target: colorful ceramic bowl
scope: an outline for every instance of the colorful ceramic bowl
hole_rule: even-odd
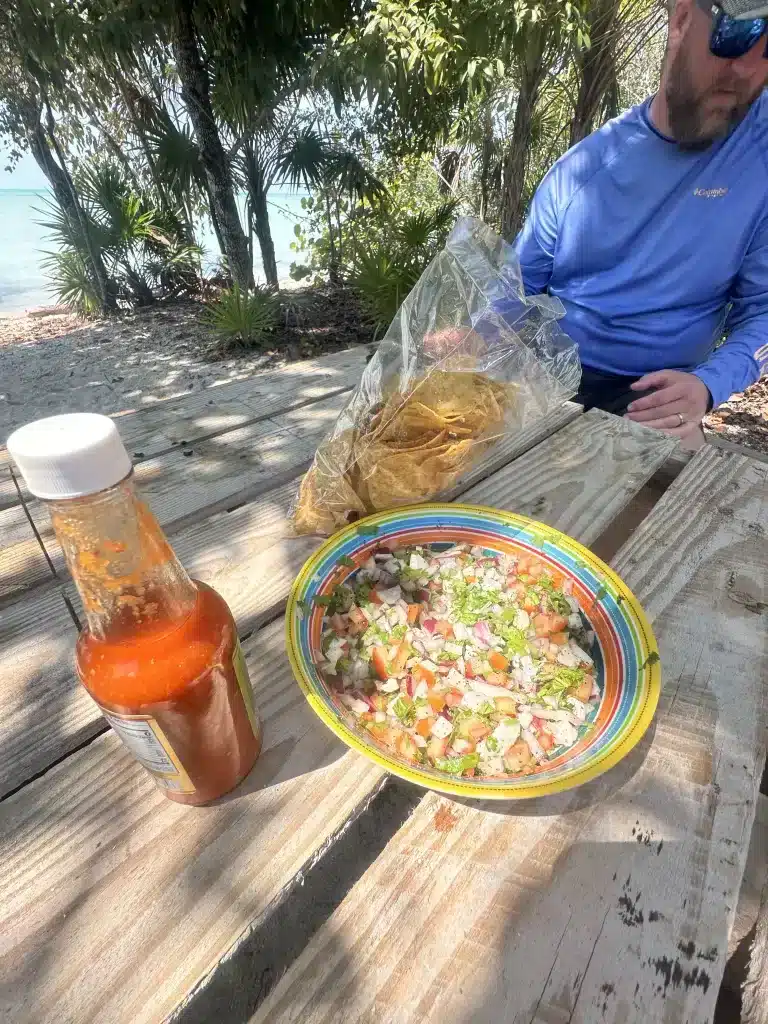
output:
[[[479,506],[451,504],[414,506],[375,515],[337,533],[309,559],[294,583],[286,612],[287,648],[295,676],[315,712],[346,744],[390,772],[420,786],[463,797],[506,800],[529,798],[556,793],[581,785],[613,767],[635,747],[650,725],[658,703],[661,676],[658,650],[654,635],[638,601],[613,571],[586,548],[560,532],[522,516]],[[592,653],[602,698],[598,708],[581,731],[578,743],[563,755],[527,776],[483,780],[451,777],[435,769],[409,764],[379,745],[367,733],[357,727],[353,715],[337,705],[315,665],[320,646],[323,609],[316,599],[330,594],[381,545],[393,549],[417,544],[450,546],[461,541],[479,546],[493,553],[534,553],[573,581],[573,592],[596,637]]]

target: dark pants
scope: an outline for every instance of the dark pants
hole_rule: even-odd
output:
[[[623,415],[631,402],[642,396],[641,392],[631,391],[631,385],[641,378],[637,377],[610,374],[584,366],[579,392],[573,400],[584,405],[585,409],[598,408],[617,415]]]

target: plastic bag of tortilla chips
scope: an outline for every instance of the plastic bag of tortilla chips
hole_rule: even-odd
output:
[[[443,251],[432,261],[403,304],[330,434],[321,443],[289,513],[296,533],[327,535],[373,512],[454,496],[490,467],[504,463],[504,448],[512,451],[517,436],[576,393],[582,375],[576,346],[557,325],[565,310],[559,300],[544,296],[526,297],[515,251],[482,222],[467,217],[458,221]]]

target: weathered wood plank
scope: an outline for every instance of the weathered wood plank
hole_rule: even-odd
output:
[[[697,456],[619,555],[615,565],[655,621],[664,670],[664,691],[655,727],[632,756],[601,779],[577,791],[509,809],[459,803],[431,793],[314,939],[254,1018],[254,1022],[317,1024],[320,1020],[423,1022],[506,1021],[536,1024],[670,1021],[711,1022],[745,861],[765,752],[765,695],[768,666],[765,613],[768,608],[768,472],[755,462],[709,450]]]
[[[138,484],[166,532],[171,535],[184,526],[221,508],[247,500],[296,475],[311,459],[319,441],[329,428],[346,402],[346,394],[340,394],[310,405],[305,405],[278,417],[263,420],[138,464],[135,471]],[[12,596],[21,584],[26,590],[50,578],[50,570],[20,505],[0,512],[0,536],[5,544],[0,556],[0,598]],[[62,553],[54,536],[47,510],[42,502],[30,499],[28,507],[57,572],[66,580],[67,572]]]
[[[158,488],[149,494],[151,506],[165,524],[179,557],[193,575],[217,588],[229,603],[243,633],[253,629],[281,610],[293,579],[318,542],[314,538],[292,538],[285,516],[296,485],[295,480],[275,488],[281,476],[295,474],[313,451],[318,439],[303,425],[308,409],[291,412],[293,432],[308,431],[303,437],[285,439],[284,432],[260,438],[256,473],[271,457],[282,473],[267,477],[271,488],[260,498],[230,512],[204,516],[218,501],[211,475],[203,477],[203,486],[185,485],[183,475],[173,474],[178,490],[174,492],[166,477],[157,477]],[[74,678],[69,657],[61,661],[61,651],[52,638],[70,634],[71,619],[57,592],[46,594],[41,612],[34,593],[18,597],[6,610],[0,610],[6,624],[8,649],[24,648],[30,636],[36,639],[26,660],[10,662],[4,679],[0,679],[0,747],[9,753],[0,762],[0,795],[13,789],[105,728],[101,715]],[[582,412],[579,407],[567,405],[527,432],[506,443],[495,452],[493,465],[500,466]],[[54,710],[57,727],[52,731],[47,727],[48,699],[47,675],[50,665],[56,665]],[[202,502],[208,488],[209,506],[199,515],[188,515],[190,493]],[[486,462],[471,475],[469,482],[491,473],[493,464]],[[322,413],[321,433],[326,429],[327,406],[321,402],[316,410]],[[227,458],[239,463],[230,438],[226,444]],[[35,744],[28,744],[24,737],[36,722]],[[41,616],[46,628],[35,635],[34,622]],[[295,469],[284,469],[292,457]],[[190,458],[180,465],[182,473]]]
[[[242,795],[203,812],[182,808],[161,799],[109,733],[73,755],[0,806],[0,830],[5,852],[0,937],[0,972],[10,1013],[16,1022],[87,1018],[98,1010],[103,1019],[132,1022],[161,1020],[269,908],[308,862],[381,785],[382,772],[350,752],[324,769],[341,751],[329,733],[308,709],[289,673],[279,623],[254,634],[246,644],[266,729],[268,749]],[[247,582],[255,591],[245,598],[256,608],[261,584],[261,552],[237,580],[227,569],[240,552],[224,546],[226,515],[210,521],[200,557],[233,605]],[[247,546],[269,542],[268,512],[248,506],[232,514],[250,520]],[[544,495],[549,509],[562,509],[555,499],[558,475],[529,489],[537,497]],[[604,528],[601,489],[597,487],[589,536]],[[634,479],[635,463],[623,458],[616,476]],[[613,510],[619,484],[612,483],[605,505]],[[602,429],[606,440],[617,423],[606,418]],[[658,445],[658,436],[640,430],[648,445]],[[285,578],[290,577],[291,548],[286,548]],[[641,445],[636,457],[646,465],[649,451]],[[521,473],[517,485],[526,493],[526,477]],[[592,435],[597,414],[586,425]]]
[[[245,925],[263,915],[319,849],[365,806],[382,778],[377,767],[343,756],[344,748],[316,720],[292,678],[284,651],[282,622],[276,622],[244,645],[265,727],[265,748],[254,772],[233,797],[200,811],[167,802],[110,731],[0,805],[4,868],[0,888],[0,982],[4,1018],[15,1023],[96,1020],[154,1024],[165,1017],[202,973],[219,959]]]
[[[177,446],[188,445],[253,423],[352,388],[358,383],[370,353],[368,346],[361,346],[314,360],[294,363],[232,382],[215,386],[184,397],[157,402],[137,410],[115,416],[122,438],[136,463],[156,457]],[[9,462],[7,450],[0,445],[0,510],[18,503],[17,495],[5,472]]]

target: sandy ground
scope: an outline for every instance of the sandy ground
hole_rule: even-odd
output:
[[[342,298],[321,293],[294,294],[284,300],[283,323],[273,343],[260,349],[232,352],[222,358],[206,325],[201,321],[202,307],[194,302],[180,302],[106,320],[85,322],[68,313],[44,311],[22,316],[0,316],[0,446],[15,427],[42,416],[71,411],[113,413],[137,409],[153,403],[245,377],[285,361],[314,357],[370,339],[370,331]]]

